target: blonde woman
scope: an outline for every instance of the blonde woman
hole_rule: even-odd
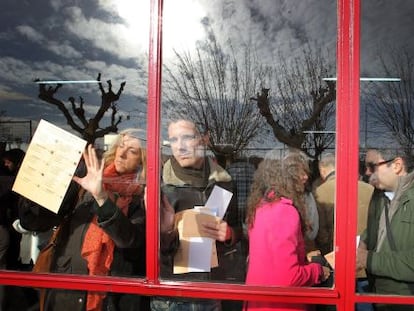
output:
[[[54,214],[39,206],[27,201],[21,207],[21,225],[27,229],[35,231],[46,230],[55,225],[61,225],[57,242],[54,260],[52,266],[52,272],[82,274],[105,276],[109,275],[124,276],[145,276],[145,210],[143,196],[144,191],[146,156],[138,130],[128,128],[119,134],[100,160],[93,146],[89,145],[84,154],[84,165],[87,171],[82,174],[77,174],[67,193],[58,215]],[[46,292],[44,303],[44,310],[74,311],[105,310],[146,310],[139,296],[121,294],[51,289]]]

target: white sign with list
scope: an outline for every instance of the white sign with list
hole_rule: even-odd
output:
[[[31,141],[13,186],[13,190],[40,205],[56,213],[57,213],[77,167],[87,142],[80,138],[44,120],[41,120]]]

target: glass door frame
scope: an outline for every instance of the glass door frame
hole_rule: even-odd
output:
[[[162,53],[162,22],[163,0],[151,0],[150,20],[149,69],[148,92],[148,120],[147,137],[148,157],[147,226],[147,279],[140,279],[93,277],[74,275],[41,275],[24,272],[0,271],[0,283],[17,286],[50,287],[80,290],[109,291],[150,295],[175,296],[243,300],[248,299],[287,302],[298,302],[336,305],[338,311],[352,310],[356,302],[381,302],[414,304],[414,297],[359,295],[355,293],[355,245],[357,209],[348,207],[357,205],[357,192],[359,141],[360,64],[360,0],[337,0],[337,86],[336,143],[337,165],[336,206],[335,271],[335,285],[333,289],[313,288],[275,288],[229,284],[160,281],[159,277],[158,252],[159,239],[158,234],[158,220],[160,161],[161,157],[160,140]]]

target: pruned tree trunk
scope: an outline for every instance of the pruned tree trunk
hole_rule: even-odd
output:
[[[122,82],[117,92],[113,93],[111,80],[107,80],[108,89],[106,92],[101,82],[101,75],[99,72],[97,79],[97,83],[101,92],[101,103],[96,113],[92,118],[88,118],[85,114],[84,104],[84,100],[81,96],[77,104],[74,97],[72,97],[67,100],[71,103],[70,108],[60,99],[57,96],[58,91],[64,85],[58,84],[53,87],[39,82],[39,93],[38,97],[42,100],[57,107],[63,114],[68,124],[72,129],[80,134],[82,138],[88,141],[88,143],[94,143],[96,139],[104,136],[110,133],[116,133],[118,130],[118,126],[122,121],[122,116],[117,116],[118,109],[116,103],[119,99],[124,89],[126,82]],[[110,111],[110,125],[103,128],[100,127],[100,121],[104,118],[108,111]],[[34,81],[40,81],[38,78]]]

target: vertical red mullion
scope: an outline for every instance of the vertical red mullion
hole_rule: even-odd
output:
[[[160,148],[159,144],[160,140],[161,83],[162,49],[162,33],[161,29],[162,21],[162,0],[150,0],[150,28],[148,76],[148,90],[147,131],[147,185],[151,185],[147,189],[147,224],[146,231],[147,243],[146,247],[147,277],[149,283],[158,283],[159,270],[158,255],[158,247],[159,243],[158,226],[159,213],[158,208],[160,193],[159,187],[160,183]]]
[[[336,116],[337,120],[336,153],[337,160],[336,179],[336,229],[335,246],[336,244],[335,284],[341,294],[341,298],[338,303],[338,311],[353,310],[355,303],[355,263],[357,199],[359,127],[359,68],[360,60],[359,56],[360,20],[360,0],[338,0],[338,32],[337,55],[337,109]]]

